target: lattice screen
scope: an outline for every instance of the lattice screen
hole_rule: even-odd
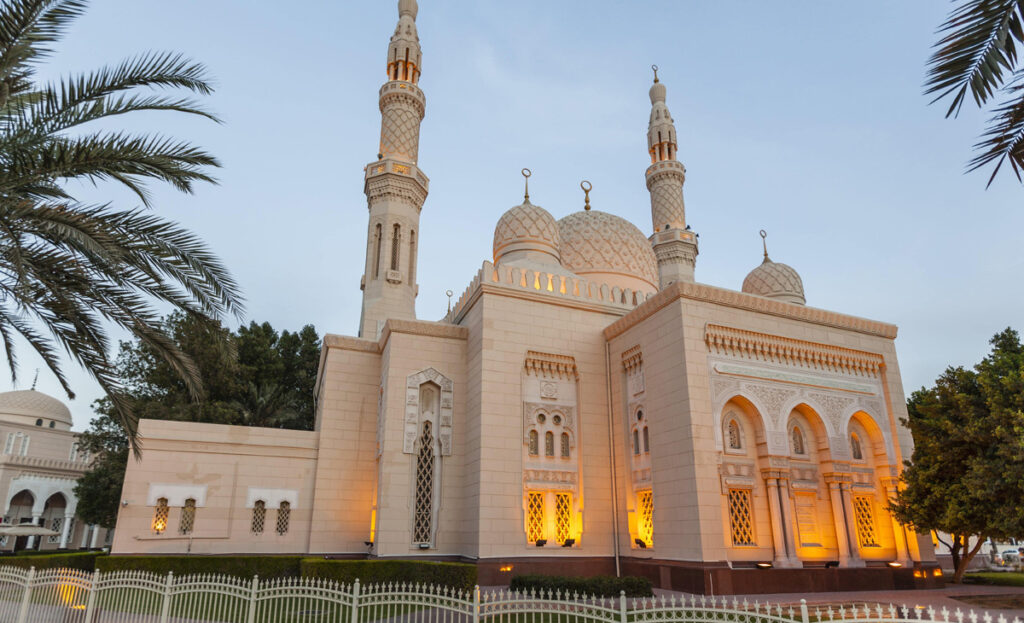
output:
[[[532,543],[544,538],[544,494],[537,492],[531,492],[528,494],[527,515],[527,529],[528,541]]]
[[[152,524],[153,531],[158,534],[163,533],[167,527],[169,510],[168,506],[168,502],[166,498],[158,498],[156,507]]]
[[[653,496],[651,490],[644,490],[637,493],[637,530],[639,538],[648,546],[651,546],[653,541]]]
[[[567,493],[555,493],[555,520],[556,542],[563,543],[570,537],[571,521],[571,495]]]
[[[414,543],[427,543],[431,542],[434,462],[434,444],[430,421],[423,423],[423,431],[419,439],[420,446],[417,461],[415,500],[414,530],[413,539]]]
[[[286,501],[281,501],[278,511],[276,526],[276,531],[280,536],[288,532],[290,520],[290,503]]]
[[[537,456],[539,453],[539,445],[538,432],[535,430],[531,430],[529,433],[529,456]]]
[[[733,449],[741,449],[742,445],[740,431],[738,423],[734,420],[731,420],[727,427],[728,448]]]
[[[751,491],[743,489],[729,489],[728,496],[729,513],[732,541],[735,546],[755,546]]]
[[[60,532],[63,522],[63,518],[59,517],[54,517],[51,520],[50,530],[51,529],[55,531]],[[47,537],[48,543],[59,543],[62,535],[58,534],[56,535],[51,535]]]
[[[190,498],[185,500],[184,506],[182,507],[179,525],[179,533],[184,535],[192,533],[195,524],[196,502],[194,499]]]
[[[868,496],[854,496],[853,501],[855,516],[855,520],[859,543],[861,547],[879,547],[876,532],[872,498]]]
[[[264,530],[266,513],[265,501],[259,500],[254,503],[251,529],[254,534],[262,534]]]

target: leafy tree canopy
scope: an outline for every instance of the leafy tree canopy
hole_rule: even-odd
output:
[[[923,532],[934,530],[950,534],[954,542],[949,545],[956,568],[954,581],[959,582],[968,564],[987,538],[1002,540],[1024,536],[1024,347],[1017,332],[1008,328],[991,339],[992,352],[972,370],[949,367],[936,381],[935,386],[915,391],[908,401],[908,419],[904,422],[912,432],[915,445],[912,457],[902,475],[903,484],[892,510],[899,520]]]
[[[168,361],[143,340],[122,342],[114,366],[136,413],[143,418],[312,430],[314,422],[313,392],[320,355],[320,340],[313,326],[308,324],[296,332],[283,331],[279,333],[268,323],[252,322],[234,332],[182,313],[174,313],[159,323],[161,328],[196,365],[204,390],[199,400],[195,400],[187,384]],[[93,405],[98,416],[80,439],[94,458],[90,470],[79,479],[75,491],[79,499],[78,514],[84,521],[108,527],[114,527],[131,440],[110,400],[104,397]]]

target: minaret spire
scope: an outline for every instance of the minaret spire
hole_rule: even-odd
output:
[[[417,0],[398,0],[398,23],[389,42],[386,69],[387,79],[379,92],[379,106],[382,118],[377,160],[365,166],[365,192],[368,201],[369,217],[365,271],[362,281],[363,297],[359,336],[375,340],[387,318],[415,319],[417,240],[420,213],[428,192],[429,180],[417,166],[420,128],[425,112],[425,97],[418,84],[422,68],[422,55],[415,21],[418,10]]]
[[[652,105],[648,132],[648,150],[652,161],[646,172],[646,183],[651,195],[652,224],[654,232],[650,238],[658,260],[660,283],[662,288],[679,281],[694,282],[694,269],[697,252],[697,235],[687,227],[682,189],[685,179],[685,168],[677,159],[677,141],[674,123],[666,104],[666,87],[658,78],[658,67],[653,64],[654,82],[649,92],[650,100]]]

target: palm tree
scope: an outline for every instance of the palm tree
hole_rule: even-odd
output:
[[[301,423],[303,418],[296,407],[294,399],[285,388],[275,383],[259,384],[250,382],[239,400],[234,401],[231,405],[239,410],[242,418],[242,424],[246,426],[292,428]]]
[[[926,93],[936,95],[934,102],[951,96],[951,102],[945,116],[956,116],[960,111],[968,93],[979,108],[983,108],[998,96],[1002,100],[993,106],[987,128],[974,148],[979,152],[968,164],[968,172],[996,163],[988,181],[990,185],[1003,164],[1008,160],[1019,182],[1024,170],[1024,70],[1018,66],[1017,47],[1024,42],[1024,0],[966,0],[953,10],[939,31],[942,35],[928,64],[929,68],[926,84]]]
[[[101,69],[48,84],[34,83],[34,72],[69,26],[87,8],[85,0],[4,0],[0,6],[0,335],[13,379],[17,379],[16,337],[21,336],[43,359],[70,397],[75,397],[62,368],[61,350],[85,368],[107,393],[137,452],[137,419],[111,364],[109,327],[123,328],[168,360],[197,399],[203,391],[197,368],[160,326],[155,304],[166,304],[207,321],[242,312],[240,290],[225,267],[193,233],[152,213],[147,182],[162,181],[187,194],[196,182],[212,182],[209,171],[219,165],[214,157],[191,144],[161,136],[95,129],[94,122],[143,111],[172,111],[217,120],[181,92],[204,95],[212,92],[204,67],[173,53],[147,53]],[[142,205],[131,209],[82,204],[66,189],[66,182],[74,180],[93,182],[112,181],[130,188]]]

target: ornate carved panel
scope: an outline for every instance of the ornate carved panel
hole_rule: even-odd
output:
[[[407,377],[404,426],[403,453],[414,454],[416,441],[422,421],[430,421],[436,429],[442,456],[450,456],[452,451],[453,407],[453,382],[432,367]],[[435,385],[439,391],[439,396],[432,395],[434,390],[429,384]]]

